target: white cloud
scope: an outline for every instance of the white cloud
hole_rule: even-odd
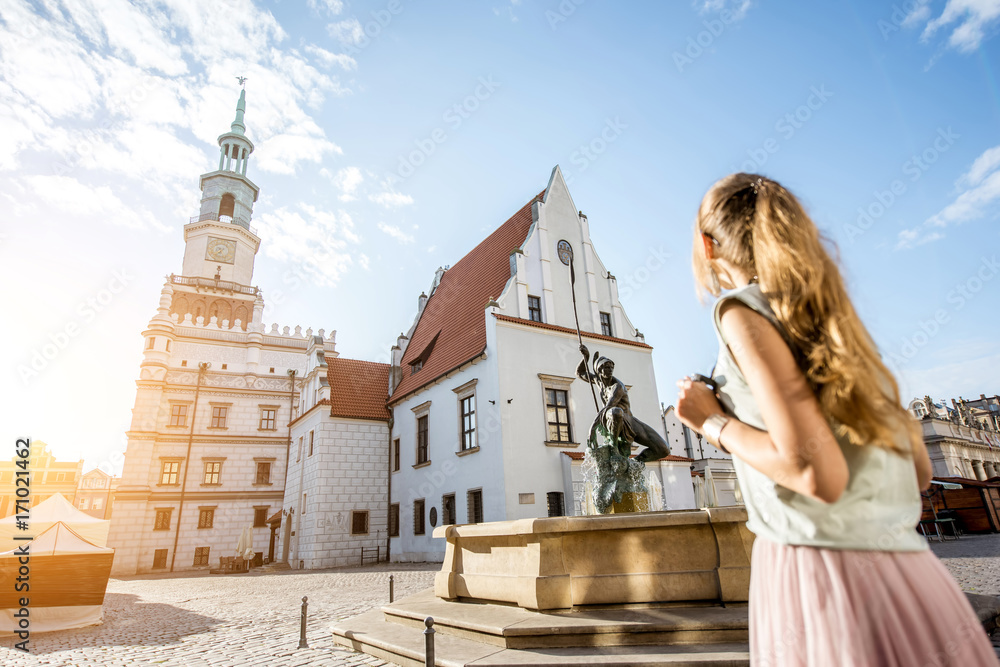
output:
[[[731,13],[733,22],[743,19],[752,5],[751,0],[696,0],[694,4],[700,13],[720,13],[725,10]]]
[[[361,43],[365,37],[364,29],[359,21],[355,18],[352,18],[329,24],[327,28],[328,33],[343,44],[350,45],[356,45]]]
[[[344,8],[344,4],[343,0],[308,0],[308,6],[312,9],[326,14],[332,16],[341,14]]]
[[[305,46],[305,51],[316,57],[323,67],[329,68],[335,65],[340,67],[345,70],[354,70],[358,67],[355,59],[345,54],[335,54],[327,50],[312,44]]]
[[[86,185],[73,177],[55,175],[49,176],[31,175],[23,179],[36,197],[47,205],[60,211],[90,218],[100,218],[118,226],[134,228],[145,228],[151,226],[167,229],[147,212],[128,206],[117,197],[108,186],[95,186]]]
[[[378,225],[378,229],[390,236],[405,244],[411,244],[415,242],[415,238],[411,235],[404,232],[398,227],[379,222]]]
[[[353,247],[360,241],[353,228],[353,221],[343,211],[336,214],[301,203],[295,211],[284,206],[272,212],[265,212],[255,218],[262,240],[261,248],[265,255],[279,261],[294,263],[293,271],[304,279],[319,286],[334,286],[355,263]]]
[[[948,0],[940,16],[929,21],[925,27],[921,39],[926,42],[941,28],[957,23],[948,39],[949,47],[967,53],[976,50],[985,38],[987,30],[992,28],[1000,17],[1000,2],[996,0]],[[922,18],[929,16],[929,10],[925,12],[920,8]]]
[[[995,208],[995,204],[1000,201],[1000,145],[984,151],[958,180],[957,185],[960,191],[954,200],[919,226],[899,232],[896,249],[910,248],[943,238],[942,228],[980,218]]]
[[[363,182],[364,178],[359,167],[348,167],[340,169],[335,175],[325,168],[320,170],[320,175],[329,179],[342,193],[337,197],[342,201],[347,202],[356,200],[355,194],[359,185]]]
[[[378,204],[388,209],[397,208],[412,204],[414,200],[411,196],[393,191],[388,191],[368,196],[369,200]]]

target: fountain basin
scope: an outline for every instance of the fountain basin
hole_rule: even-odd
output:
[[[742,506],[693,510],[534,519],[438,527],[433,536],[448,540],[442,570],[435,576],[435,596],[448,600],[476,600],[514,604],[535,611],[569,609],[584,605],[744,602],[748,601],[751,549],[754,536],[744,527],[748,516]]]

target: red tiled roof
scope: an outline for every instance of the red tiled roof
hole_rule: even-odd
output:
[[[503,315],[496,314],[495,316],[499,321],[511,322],[527,326],[539,328],[553,331],[557,331],[571,334],[575,336],[577,332],[573,329],[556,325]],[[633,340],[608,336],[591,332],[581,331],[581,337],[612,342],[649,349],[653,348],[646,343]]]
[[[572,452],[566,451],[561,452],[573,460],[583,460],[585,457],[585,453],[574,451]],[[671,461],[676,461],[693,462],[693,459],[674,455],[670,455],[658,460]]]
[[[544,192],[533,198],[457,263],[444,273],[438,286],[427,302],[401,362],[402,378],[390,402],[398,402],[413,392],[479,356],[486,348],[485,307],[489,297],[498,298],[510,277],[510,253],[523,245],[532,221],[532,205]],[[431,353],[427,355],[420,370],[413,374],[410,365],[421,357],[433,340],[434,345]]]
[[[385,421],[390,420],[390,413],[386,405],[388,389],[390,366],[386,364],[338,357],[326,357],[331,398],[329,402],[331,406],[330,416]]]

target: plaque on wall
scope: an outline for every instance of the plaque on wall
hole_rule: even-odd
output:
[[[235,259],[236,241],[232,240],[209,237],[207,246],[206,259],[208,260],[230,264],[233,264]]]

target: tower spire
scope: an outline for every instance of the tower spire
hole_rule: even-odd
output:
[[[235,119],[231,125],[231,132],[241,134],[241,135],[245,134],[245,129],[244,118],[246,101],[245,100],[245,88],[241,90],[237,106]]]
[[[246,177],[248,159],[254,148],[253,144],[245,135],[246,127],[244,121],[246,103],[245,88],[242,88],[240,94],[237,105],[235,118],[231,125],[231,130],[219,137],[220,153],[219,171],[231,171]],[[245,83],[246,77],[237,77],[241,85]]]

